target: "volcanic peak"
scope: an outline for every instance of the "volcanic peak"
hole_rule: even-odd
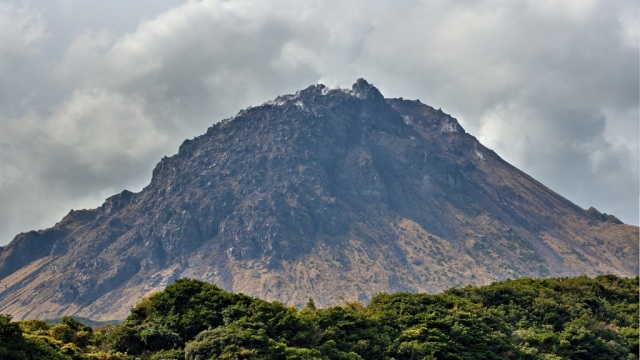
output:
[[[100,208],[72,212],[50,229],[20,234],[0,252],[0,279],[6,288],[0,288],[0,309],[19,318],[76,315],[101,319],[122,318],[139,299],[181,277],[191,277],[217,284],[225,289],[301,306],[311,297],[322,307],[340,302],[340,297],[365,301],[379,292],[410,291],[434,292],[452,287],[526,276],[536,277],[610,273],[630,277],[638,272],[638,227],[618,224],[609,215],[583,210],[501,159],[464,131],[454,118],[417,101],[384,98],[376,88],[361,78],[349,89],[331,89],[319,84],[239,112],[236,116],[211,126],[204,135],[183,142],[176,155],[163,158],[154,169],[151,183],[139,193],[125,192],[109,197]]]

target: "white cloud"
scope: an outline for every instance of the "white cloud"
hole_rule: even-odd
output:
[[[40,44],[47,36],[44,26],[44,21],[39,12],[26,6],[13,5],[9,3],[0,3],[0,105],[5,113],[18,111],[21,105],[28,102],[28,98],[33,90],[29,89],[27,95],[20,91],[26,86],[17,75],[21,75],[25,78],[29,78],[29,69],[24,66],[27,61],[37,57],[40,52]]]
[[[0,74],[5,74],[10,71],[13,71],[23,63],[25,59],[34,55],[38,52],[38,44],[45,36],[43,20],[38,12],[25,7],[19,7],[6,3],[0,3]]]
[[[603,3],[597,0],[567,0],[560,2],[549,0],[538,0],[529,2],[533,9],[539,11],[544,15],[548,17],[558,17],[565,21],[570,20],[576,22],[584,22],[589,21],[594,13],[601,4]]]
[[[168,134],[158,130],[150,117],[146,114],[144,100],[133,97],[125,97],[121,94],[98,88],[75,91],[69,100],[56,110],[51,117],[46,120],[43,134],[51,147],[64,148],[66,152],[73,153],[75,161],[100,176],[104,176],[118,166],[118,161],[135,162],[146,159],[149,154],[157,154],[158,150],[166,147]]]
[[[95,33],[89,32],[84,32],[77,35],[68,46],[62,58],[53,70],[52,76],[58,83],[66,88],[73,90],[78,87],[90,86],[96,82],[95,77],[103,71],[103,63],[102,56],[113,40],[109,38],[108,34],[104,32]]]

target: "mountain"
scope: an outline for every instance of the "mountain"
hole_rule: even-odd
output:
[[[154,170],[150,184],[138,193],[125,191],[109,198],[97,209],[73,211],[50,229],[19,234],[0,252],[0,312],[20,317],[52,318],[70,314],[104,321],[125,317],[135,302],[182,277],[202,279],[228,290],[295,305],[305,304],[310,296],[321,306],[339,303],[344,299],[366,301],[379,292],[409,291],[432,292],[468,284],[484,284],[508,278],[612,274],[634,277],[638,272],[638,227],[622,224],[613,216],[580,208],[512,166],[464,131],[455,119],[418,101],[386,98],[373,86],[360,78],[349,91],[317,85],[246,110],[209,128],[206,134],[184,142],[175,156],[163,158]]]

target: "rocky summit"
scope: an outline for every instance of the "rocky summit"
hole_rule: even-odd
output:
[[[469,284],[484,284],[508,278],[612,274],[634,277],[638,272],[638,227],[622,224],[614,217],[594,209],[584,210],[512,166],[465,131],[452,116],[414,100],[387,99],[373,86],[361,78],[349,89],[330,89],[320,84],[239,112],[236,117],[215,124],[203,135],[184,142],[176,155],[160,160],[149,185],[138,193],[126,191],[108,198],[100,208],[72,211],[52,228],[20,234],[0,251],[0,311],[21,318],[53,318],[68,314],[102,320],[123,318],[138,300],[184,276],[204,280],[228,290],[299,306],[312,297],[317,305],[325,306],[352,300],[366,301],[379,292],[432,292]]]

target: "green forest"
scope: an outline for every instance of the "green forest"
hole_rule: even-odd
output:
[[[214,285],[191,279],[179,279],[162,291],[140,301],[122,323],[90,326],[70,317],[63,317],[56,325],[40,320],[12,321],[10,316],[0,314],[0,359],[314,359],[608,359],[638,359],[639,337],[639,279],[606,275],[593,278],[584,276],[571,278],[509,280],[485,286],[452,289],[436,295],[401,293],[377,295],[367,305],[357,302],[345,302],[340,306],[317,308],[312,299],[301,309],[225,291]]]

